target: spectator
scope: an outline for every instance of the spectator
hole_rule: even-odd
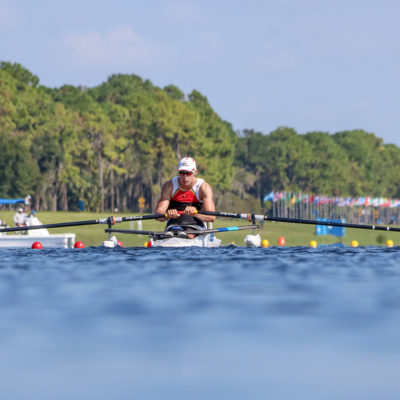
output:
[[[14,225],[17,227],[21,227],[26,226],[26,215],[23,208],[19,208],[17,212],[14,216]]]

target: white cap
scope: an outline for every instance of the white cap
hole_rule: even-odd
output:
[[[19,208],[18,211],[19,212],[23,212],[25,210],[23,208]]]
[[[179,162],[178,167],[178,171],[183,171],[194,172],[197,170],[196,165],[196,163],[194,159],[190,157],[183,157]]]

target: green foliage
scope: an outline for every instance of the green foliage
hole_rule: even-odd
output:
[[[20,65],[21,64],[15,63],[6,62],[2,61],[4,62],[0,62],[0,69],[6,72],[14,78],[18,83],[18,88],[23,90],[23,85],[30,85],[36,87],[39,83],[39,78],[31,73],[31,72]]]
[[[236,149],[235,165],[253,174],[257,179],[248,192],[258,197],[261,203],[264,195],[271,190],[300,191],[308,193],[319,193],[329,195],[356,196],[364,195],[394,197],[400,196],[400,172],[397,166],[400,162],[400,149],[393,145],[383,145],[382,140],[372,134],[361,130],[342,132],[332,135],[322,132],[312,132],[299,136],[292,128],[280,127],[269,135],[264,135],[258,132],[250,131],[245,131],[239,139]]]
[[[34,193],[37,188],[39,173],[38,169],[34,160],[30,153],[28,146],[17,137],[13,137],[4,133],[0,132],[0,146],[1,150],[0,161],[0,197],[23,197],[30,193]]]
[[[183,101],[185,97],[184,93],[178,88],[176,86],[172,85],[167,85],[169,86],[164,87],[164,91],[168,94],[169,97],[176,100]]]
[[[305,192],[314,193],[326,193],[338,195],[356,195],[353,188],[357,187],[357,180],[354,180],[354,175],[348,160],[348,156],[345,150],[334,141],[333,136],[323,132],[312,132],[303,136],[310,147],[311,153],[307,168],[308,179],[307,180],[307,186],[303,188]]]

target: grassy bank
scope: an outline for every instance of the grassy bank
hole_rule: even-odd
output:
[[[368,245],[385,245],[388,239],[392,239],[395,245],[400,245],[400,232],[378,232],[370,230],[352,229],[347,229],[345,237],[341,238],[330,236],[316,236],[314,226],[306,225],[285,223],[265,222],[264,226],[260,233],[262,239],[267,239],[271,246],[277,246],[279,236],[285,237],[287,246],[308,246],[311,240],[315,240],[319,244],[328,244],[341,242],[349,246],[352,240],[357,240],[361,246]],[[107,225],[92,225],[84,226],[51,229],[51,233],[62,233],[71,232],[76,234],[76,239],[84,242],[85,246],[97,246],[108,237],[104,231]],[[97,219],[109,216],[109,213],[69,212],[40,212],[36,215],[43,224]],[[238,245],[243,245],[244,236],[252,232],[245,231],[221,233],[217,236],[226,244],[234,243]],[[143,246],[149,237],[142,235],[126,235],[120,234],[116,236],[127,246]],[[213,224],[216,228],[227,226],[248,225],[247,221],[235,219],[224,219],[220,218]],[[165,224],[153,220],[142,222],[142,229],[149,230],[163,230]],[[0,217],[11,226],[14,213],[9,211],[2,211]],[[115,225],[116,228],[127,229],[138,229],[138,223],[127,222]],[[132,213],[123,215],[137,215]]]

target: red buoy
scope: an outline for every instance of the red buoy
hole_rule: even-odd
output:
[[[83,242],[79,241],[78,241],[74,244],[74,248],[83,248],[85,247]]]
[[[282,236],[280,236],[278,240],[278,245],[281,246],[285,246],[285,238]]]
[[[124,247],[122,242],[118,240],[117,243],[120,247]]]
[[[152,241],[150,240],[147,245],[147,247],[152,247]]]
[[[43,247],[41,243],[42,242],[34,242],[32,245],[32,249],[43,249]]]

